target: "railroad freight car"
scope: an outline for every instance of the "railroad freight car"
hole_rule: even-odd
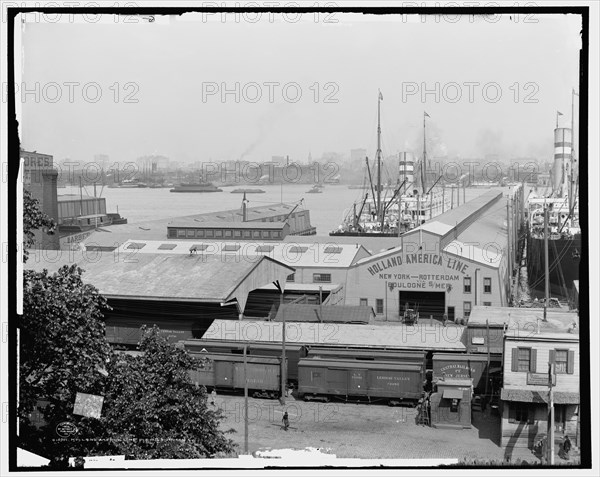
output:
[[[204,349],[210,353],[228,353],[236,355],[243,354],[244,342],[236,341],[201,339],[181,340],[185,349],[191,352],[198,352]],[[298,382],[298,363],[300,359],[306,357],[307,351],[305,346],[292,343],[286,343],[286,359],[288,363],[287,376],[288,381]],[[253,356],[268,356],[276,358],[281,358],[282,352],[282,347],[281,343],[250,343],[247,344],[247,354]]]
[[[369,402],[386,401],[391,405],[396,405],[405,402],[414,404],[421,398],[424,384],[423,365],[407,363],[383,361],[373,361],[365,362],[349,359],[338,359],[306,358],[299,361],[299,371],[298,395],[305,400],[320,400],[339,399],[347,401],[358,400],[365,400]]]
[[[310,346],[307,352],[307,357],[311,358],[316,357],[327,359],[335,359],[339,358],[346,359],[354,359],[364,361],[383,361],[402,362],[422,365],[424,368],[426,361],[426,353],[423,351],[413,351],[378,349],[352,348]]]
[[[240,391],[244,389],[244,378],[245,374],[248,383],[249,395],[256,397],[278,398],[281,394],[281,359],[262,356],[246,356],[246,366],[242,355],[201,353],[203,360],[203,365],[194,370],[190,371],[190,378],[194,384],[222,390],[235,391]]]

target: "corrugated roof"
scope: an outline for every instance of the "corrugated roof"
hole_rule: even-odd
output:
[[[187,220],[175,219],[166,226],[169,228],[183,228],[206,229],[265,229],[269,230],[274,229],[280,230],[289,224],[285,222],[260,222],[256,221],[252,222],[211,221]]]
[[[112,225],[105,230],[111,233],[111,239],[114,241],[123,242],[132,238],[148,240],[158,240],[166,238],[167,234],[167,227],[170,223],[194,221],[198,220],[204,222],[219,222],[224,223],[236,221],[241,224],[242,217],[240,208],[236,209],[184,216],[173,218],[174,217],[117,225]],[[287,204],[277,204],[254,207],[248,207],[247,212],[248,220],[260,220],[271,217],[290,214],[295,205]],[[105,234],[93,233],[85,242],[96,242],[107,239],[101,236],[110,234]],[[309,211],[298,208],[295,213],[309,212]],[[220,220],[219,216],[224,217]],[[252,222],[256,224],[261,222]]]
[[[202,240],[173,240],[151,241],[138,239],[124,242],[114,253],[119,254],[122,250],[125,254],[130,243],[142,243],[146,245],[136,253],[142,254],[146,253],[172,255],[189,254],[191,245],[196,245],[198,256],[214,255],[219,256],[237,257],[238,261],[253,261],[261,257],[266,256],[294,268],[302,267],[329,268],[347,268],[369,253],[363,248],[352,245],[340,245],[341,253],[326,253],[325,250],[332,245],[328,243],[302,243],[303,247],[298,247],[298,243],[290,242],[266,242],[235,240],[220,241]],[[171,249],[159,248],[166,243],[177,245]],[[240,249],[236,251],[227,251],[233,245],[240,245]],[[103,242],[110,244],[111,240],[108,236]],[[90,245],[96,242],[87,242],[86,246]],[[263,252],[259,250],[271,250]]]
[[[504,401],[511,401],[532,403],[547,404],[548,402],[548,391],[536,391],[521,389],[502,388],[501,393],[501,399]],[[580,404],[580,397],[579,393],[575,392],[553,391],[553,400],[555,404]]]
[[[285,269],[285,273],[291,273],[292,269],[267,257],[252,261],[241,261],[226,256],[202,255],[198,254],[172,255],[153,253],[141,253],[142,249],[133,251],[85,253],[79,252],[59,253],[59,258],[55,260],[56,255],[51,257],[41,251],[36,251],[24,265],[25,269],[40,271],[45,268],[54,273],[62,266],[76,264],[84,270],[83,281],[94,285],[100,293],[108,297],[119,297],[135,299],[166,299],[205,302],[221,302],[228,301],[239,286],[263,260],[268,260]],[[268,277],[263,283],[256,283],[257,286],[271,282],[273,277]]]
[[[283,317],[285,316],[286,321],[311,322],[359,323],[365,324],[369,323],[374,313],[371,307],[367,306],[332,306],[326,305],[322,306],[307,304],[285,304],[280,306],[274,321],[283,321]]]
[[[445,327],[434,324],[420,323],[414,326],[402,325],[365,325],[291,322],[286,324],[286,342],[302,344],[322,344],[328,346],[349,346],[367,348],[444,350],[462,352],[467,350],[461,340],[464,328],[459,326]],[[270,343],[282,341],[282,323],[246,320],[240,321],[215,320],[205,333],[203,338],[210,339],[265,342]]]
[[[543,322],[543,308],[490,307],[486,306],[475,306],[472,310],[467,325],[473,327],[485,327],[487,319],[490,326],[501,326],[506,325],[506,332],[508,337],[532,337],[537,336],[537,327],[539,322],[540,334],[564,334],[573,339],[577,339],[579,327],[573,328],[572,323],[579,323],[578,314],[574,311],[557,310],[550,307],[547,311],[547,321]],[[571,332],[566,331],[571,328]]]

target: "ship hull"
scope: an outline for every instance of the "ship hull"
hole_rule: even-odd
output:
[[[549,273],[550,290],[553,295],[565,296],[572,292],[573,280],[579,280],[579,269],[581,250],[581,234],[569,238],[562,238],[548,241]],[[540,238],[533,238],[528,236],[527,257],[528,280],[531,290],[544,291],[545,283],[544,240]]]
[[[192,190],[184,189],[180,190],[176,189],[171,189],[170,192],[177,193],[205,193],[222,192],[222,190],[221,189],[215,190]]]

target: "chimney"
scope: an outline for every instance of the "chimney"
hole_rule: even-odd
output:
[[[246,192],[244,192],[242,204],[242,220],[243,222],[247,222],[247,207]]]

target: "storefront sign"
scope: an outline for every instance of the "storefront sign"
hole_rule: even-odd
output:
[[[379,261],[367,268],[372,277],[379,273],[379,278],[390,279],[392,274],[386,274],[384,278],[381,273],[388,269],[404,265],[419,264],[427,264],[436,265],[443,268],[454,271],[459,272],[464,275],[467,271],[469,265],[458,259],[450,257],[443,257],[442,255],[433,253],[414,253],[403,256],[400,254]],[[432,277],[437,275],[426,275]]]
[[[547,373],[527,373],[527,384],[530,385],[549,386],[549,377]],[[553,386],[556,384],[556,375],[552,375]]]

